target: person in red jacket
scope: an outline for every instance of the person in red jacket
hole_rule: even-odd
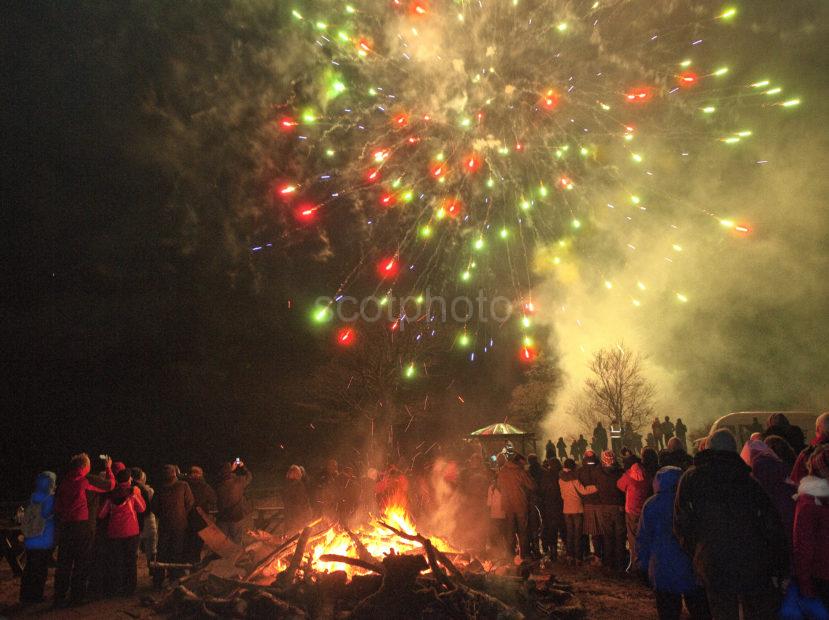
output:
[[[66,604],[66,597],[69,593],[71,603],[78,604],[85,599],[94,539],[94,525],[90,518],[97,515],[90,515],[87,493],[103,493],[111,491],[115,485],[115,480],[111,469],[112,461],[108,456],[105,462],[105,474],[101,476],[90,476],[91,465],[89,457],[85,452],[72,457],[67,474],[61,480],[56,493],[55,512],[60,521],[58,554],[54,588],[54,603],[59,607]]]
[[[795,512],[793,535],[793,575],[802,596],[809,598],[819,597],[825,606],[829,607],[829,446],[820,446],[813,454],[808,463],[809,474],[800,481]]]
[[[637,557],[635,546],[641,512],[644,504],[652,492],[652,479],[647,475],[640,462],[635,462],[622,476],[617,482],[617,488],[625,494],[625,517],[628,547],[630,555],[630,570],[636,569]]]
[[[114,491],[107,498],[98,515],[99,519],[109,518],[106,527],[106,573],[104,583],[104,590],[107,595],[117,595],[129,596],[134,593],[137,585],[137,555],[139,540],[139,525],[138,514],[146,511],[146,503],[138,486],[133,486],[130,469],[121,469],[116,476],[117,485]]]

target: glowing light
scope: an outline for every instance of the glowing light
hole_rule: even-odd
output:
[[[400,113],[393,117],[392,122],[393,126],[400,128],[403,128],[409,125],[409,116],[404,113]]]
[[[751,84],[750,86],[753,88],[762,88],[767,86],[771,83],[770,82],[769,80],[763,80]]]
[[[719,19],[728,20],[734,17],[737,13],[737,9],[732,7],[724,9],[722,13],[718,16]]]
[[[676,297],[678,301],[682,303],[686,303],[688,302],[688,298],[685,294],[681,293],[676,293]]]
[[[632,153],[631,156],[632,160],[640,164],[643,160],[643,158],[640,154],[636,153]]]
[[[389,207],[395,204],[396,201],[394,195],[389,193],[383,193],[380,197],[380,204],[385,207]]]
[[[380,180],[381,177],[380,170],[376,168],[370,168],[366,173],[366,180],[371,183],[374,183]]]
[[[380,163],[384,161],[389,157],[390,153],[390,149],[386,148],[382,148],[374,151],[373,156],[374,161]]]
[[[404,376],[406,379],[410,379],[415,378],[416,374],[416,368],[413,362],[409,364],[409,365],[405,367]]]
[[[706,106],[701,109],[702,112],[706,114],[710,114],[715,112],[716,111],[716,107],[712,106]]]
[[[798,105],[802,102],[801,101],[800,99],[791,99],[779,104],[785,107],[793,107]]]
[[[411,3],[410,8],[411,13],[418,16],[425,16],[428,12],[428,3],[422,0],[418,0]]]
[[[565,22],[560,22],[556,27],[558,31],[563,33],[564,32],[568,29],[568,24]]]
[[[523,345],[520,350],[520,360],[524,363],[532,363],[536,359],[538,354],[536,348],[530,345]]]
[[[277,193],[282,197],[288,197],[296,193],[297,189],[298,189],[296,185],[288,183],[290,184],[283,184],[277,188]]]
[[[445,199],[442,206],[444,210],[446,215],[453,219],[458,217],[462,213],[463,209],[463,204],[460,200],[456,199]]]
[[[683,71],[678,77],[678,83],[680,87],[685,88],[690,88],[698,83],[698,76],[695,72],[691,71]]]
[[[337,333],[337,343],[341,346],[346,347],[350,347],[355,343],[356,337],[354,330],[348,327],[340,329]]]
[[[333,317],[333,313],[330,307],[326,306],[320,306],[313,309],[311,313],[311,317],[314,322],[319,324],[324,323],[330,321]]]
[[[527,316],[523,316],[521,320],[522,327],[526,328],[530,328],[532,324],[532,323],[531,319]]]
[[[484,238],[479,238],[477,239],[476,239],[473,245],[474,249],[478,251],[484,249],[485,243],[483,239]]]
[[[377,264],[376,268],[378,276],[382,279],[391,278],[395,277],[399,270],[399,266],[398,261],[392,257],[390,258],[382,258]]]
[[[295,119],[291,117],[284,117],[279,120],[278,124],[281,130],[285,132],[293,131],[295,127],[297,127],[299,123]]]
[[[576,229],[580,229],[582,225],[581,221],[578,219],[573,219],[571,223],[572,228]]]
[[[475,154],[471,154],[465,158],[464,163],[464,170],[468,173],[473,173],[478,171],[481,165],[481,161],[479,157]]]
[[[648,102],[653,96],[654,92],[651,87],[637,87],[628,90],[625,94],[625,99],[627,102],[635,104]]]
[[[559,100],[559,96],[554,89],[549,89],[544,94],[541,101],[543,107],[548,110],[553,110],[558,106]]]
[[[297,220],[303,223],[309,223],[315,220],[319,205],[304,204],[297,207],[294,213]]]
[[[428,238],[431,237],[432,233],[433,232],[431,227],[427,225],[425,225],[420,228],[420,236],[424,238]]]
[[[728,67],[721,67],[714,71],[713,74],[715,76],[720,76],[725,75],[729,71]]]
[[[462,332],[458,337],[457,342],[460,347],[464,348],[468,347],[471,342],[471,338],[466,332]]]
[[[507,228],[502,228],[499,233],[500,238],[504,240],[508,238],[509,232]]]

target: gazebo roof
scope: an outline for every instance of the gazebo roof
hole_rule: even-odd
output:
[[[477,430],[470,433],[470,436],[483,437],[510,436],[530,435],[532,433],[527,433],[508,423],[496,423]]]

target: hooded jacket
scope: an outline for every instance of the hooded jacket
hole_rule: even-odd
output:
[[[75,469],[70,471],[62,480],[58,487],[56,495],[55,510],[61,522],[76,522],[89,521],[91,516],[94,520],[95,514],[90,514],[87,492],[92,493],[105,493],[111,491],[115,486],[115,480],[112,470],[108,467],[104,476],[90,475],[83,469]]]
[[[41,535],[24,538],[24,545],[26,549],[40,550],[51,549],[55,546],[55,518],[54,514],[55,498],[54,494],[56,475],[49,471],[45,471],[36,476],[35,489],[30,499],[30,504],[40,504],[40,513],[45,522],[45,527]]]
[[[559,475],[559,484],[561,495],[563,502],[563,514],[579,514],[583,513],[583,504],[582,497],[588,495],[595,494],[598,488],[594,485],[584,486],[577,477],[575,471],[564,469]]]
[[[111,539],[120,539],[138,536],[140,532],[138,514],[146,511],[146,504],[140,489],[129,482],[119,483],[119,484],[103,505],[98,515],[99,520],[109,517],[107,525],[107,537]]]
[[[166,530],[181,533],[186,532],[188,525],[188,516],[194,505],[194,498],[189,485],[185,482],[177,479],[163,483],[156,489],[151,502],[151,509],[157,518],[159,530]]]
[[[636,540],[636,551],[639,565],[647,570],[650,583],[655,590],[674,593],[689,593],[697,588],[690,556],[681,547],[673,532],[673,512],[676,489],[683,472],[680,468],[670,466],[659,469],[653,482],[654,495],[645,502],[641,513],[639,529]]]
[[[634,463],[622,476],[617,482],[617,488],[625,494],[625,513],[633,515],[639,515],[645,502],[651,494],[652,490],[652,481],[645,473],[642,465],[638,463]]]
[[[708,449],[697,454],[692,467],[684,474],[679,483],[675,505],[674,530],[683,548],[692,558],[695,572],[706,588],[717,592],[750,593],[767,588],[770,577],[784,575],[787,562],[786,538],[780,518],[770,499],[750,473],[750,469],[736,452]]]
[[[789,468],[763,441],[756,440],[749,441],[745,444],[740,456],[748,463],[752,470],[752,475],[758,482],[771,500],[781,518],[788,539],[790,539],[794,518],[795,503],[792,497],[795,491],[795,486],[788,480]]]
[[[514,462],[508,460],[500,469],[497,476],[497,485],[501,494],[503,511],[507,514],[526,514],[529,506],[529,496],[535,489],[535,484],[525,470]]]
[[[829,583],[829,480],[813,476],[806,476],[801,480],[798,490],[793,532],[793,570],[795,579],[803,595],[809,597],[815,596],[814,579],[820,579]]]

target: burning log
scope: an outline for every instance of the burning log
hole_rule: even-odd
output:
[[[287,569],[283,573],[279,575],[278,580],[279,584],[289,584],[294,580],[296,573],[300,568],[302,559],[312,531],[312,526],[310,525],[304,528],[299,536],[293,556]]]
[[[441,557],[443,563],[456,577],[462,584],[465,581],[462,575],[447,557],[437,550],[429,539],[419,534],[412,535],[402,531],[382,521],[379,524],[391,531],[401,538],[417,542],[422,545],[424,549],[433,573],[438,581],[448,589],[454,589],[455,585],[451,581],[446,574],[438,564],[437,557]]]
[[[334,554],[323,554],[319,559],[325,562],[333,562],[345,564],[357,567],[380,574],[384,574],[384,569],[382,565],[378,565],[372,562],[368,562],[360,559]]]

